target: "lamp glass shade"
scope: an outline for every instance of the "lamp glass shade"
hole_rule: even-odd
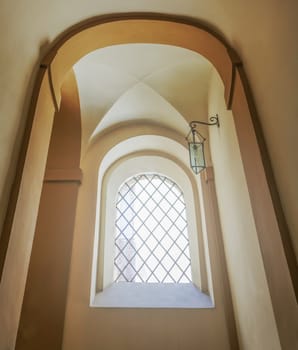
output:
[[[204,154],[204,146],[203,142],[189,142],[189,143],[190,165],[195,174],[199,174],[202,170],[206,168],[206,166]]]

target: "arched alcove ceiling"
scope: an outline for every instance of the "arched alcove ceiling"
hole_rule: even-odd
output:
[[[79,89],[83,132],[82,141],[82,154],[84,154],[86,147],[89,142],[93,143],[97,137],[108,129],[111,131],[121,123],[142,121],[145,125],[151,123],[165,127],[183,135],[188,134],[188,122],[195,119],[206,120],[208,115],[207,108],[208,89],[212,65],[204,57],[193,51],[176,46],[152,44],[125,44],[111,46],[97,50],[85,56],[75,64],[74,68]]]
[[[51,70],[50,74],[51,78],[52,88],[57,104],[59,104],[60,98],[60,87],[66,73],[70,69],[84,56],[98,49],[114,45],[139,43],[171,45],[194,51],[200,54],[211,62],[216,68],[224,83],[225,87],[225,96],[228,104],[231,98],[232,76],[233,64],[240,61],[230,47],[217,35],[211,32],[197,23],[187,19],[159,15],[159,16],[147,14],[145,20],[143,14],[130,14],[125,17],[110,16],[106,19],[100,18],[77,27],[64,35],[56,44],[48,55],[44,59],[41,66],[45,68],[50,66]]]

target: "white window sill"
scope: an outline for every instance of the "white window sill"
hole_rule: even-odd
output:
[[[91,303],[91,307],[112,308],[195,308],[213,308],[214,305],[210,297],[200,291],[191,283],[183,284],[141,283],[117,282],[108,287],[101,292],[95,295],[93,302]]]

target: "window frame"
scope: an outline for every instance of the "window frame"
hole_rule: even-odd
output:
[[[173,180],[180,187],[184,194],[186,209],[188,220],[188,228],[192,269],[192,277],[194,286],[198,289],[204,291],[208,291],[207,282],[203,239],[198,190],[197,184],[183,166],[169,158],[159,155],[138,155],[134,154],[120,159],[119,159],[102,174],[102,181],[99,180],[99,196],[97,216],[98,244],[95,240],[95,256],[96,260],[93,266],[93,275],[96,279],[91,292],[91,305],[96,306],[93,301],[98,293],[100,293],[113,284],[113,252],[115,233],[114,226],[116,215],[116,201],[118,190],[122,183],[128,178],[140,173],[148,172],[153,173],[159,173]]]

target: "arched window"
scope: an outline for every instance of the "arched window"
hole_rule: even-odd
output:
[[[204,241],[200,211],[200,207],[197,182],[193,179],[191,171],[182,165],[177,159],[173,160],[153,152],[152,154],[134,153],[129,157],[121,158],[110,166],[99,168],[98,207],[97,225],[95,238],[90,305],[94,307],[131,307],[152,308],[158,307],[192,308],[213,307],[212,298],[205,293],[212,284],[211,279],[207,280],[207,273],[206,262],[209,258],[204,252]]]
[[[114,282],[122,282],[169,283],[192,283],[190,254],[185,203],[183,193],[177,184],[167,177],[157,174],[144,173],[133,177],[127,180],[119,189],[116,205],[117,210],[116,219],[114,270]]]

